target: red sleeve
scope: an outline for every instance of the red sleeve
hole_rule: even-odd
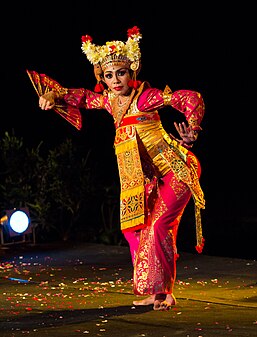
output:
[[[202,97],[201,94],[195,91],[187,90],[179,90],[174,92],[173,91],[170,104],[171,106],[184,114],[189,125],[191,125],[194,130],[201,130],[200,124],[203,118],[205,111],[205,105]]]
[[[205,111],[205,107],[203,99],[200,93],[190,90],[180,90],[173,92],[170,90],[166,92],[155,88],[147,88],[140,96],[138,100],[138,110],[145,112],[149,111],[157,110],[169,105],[184,114],[187,121],[189,125],[191,125],[194,130],[201,130],[200,124],[203,118]]]

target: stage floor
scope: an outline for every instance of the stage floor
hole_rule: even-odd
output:
[[[84,244],[69,244],[46,246],[39,245],[0,249],[1,258],[0,271],[0,337],[33,336],[67,337],[78,336],[119,336],[126,337],[139,336],[170,337],[176,336],[191,337],[235,336],[240,337],[257,335],[257,261],[225,257],[220,257],[179,252],[180,256],[177,262],[177,277],[174,292],[178,303],[168,312],[153,311],[152,306],[136,307],[131,303],[135,298],[132,289],[132,269],[128,247],[86,243]]]

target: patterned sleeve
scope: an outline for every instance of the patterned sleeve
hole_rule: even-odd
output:
[[[200,127],[205,111],[205,105],[201,94],[195,91],[189,90],[178,90],[173,93],[171,99],[170,104],[171,106],[184,114],[188,123],[192,128],[193,130],[197,131],[203,129]]]
[[[66,89],[66,92],[62,94],[57,96],[57,103],[54,108],[54,109],[79,130],[82,128],[82,119],[80,109],[84,108],[85,109],[102,109],[107,108],[108,102],[104,96],[82,88],[80,89]],[[61,105],[57,104],[60,103]]]
[[[145,112],[150,111],[157,110],[169,105],[184,114],[187,121],[190,126],[192,126],[193,130],[201,130],[200,125],[204,115],[205,111],[205,107],[203,99],[200,93],[190,90],[180,90],[173,92],[171,90],[167,85],[164,91],[157,89],[153,88],[149,88],[144,91],[139,98],[138,103],[138,109]]]
[[[41,74],[35,71],[31,70],[26,70],[27,73],[36,92],[39,97],[51,91],[55,92],[56,105],[52,108],[56,112],[79,130],[81,129],[82,125],[82,120],[80,110],[81,108],[90,109],[102,109],[106,108],[110,112],[110,106],[107,95],[104,96],[82,88],[78,89],[70,89],[66,88],[61,85],[55,80],[45,74]]]
[[[75,108],[96,109],[101,109],[105,108],[104,105],[104,100],[103,95],[94,92],[86,89],[81,88],[79,89],[67,89],[67,93],[62,97],[63,101],[72,106],[77,107]]]

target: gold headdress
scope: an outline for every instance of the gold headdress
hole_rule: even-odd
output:
[[[92,43],[92,37],[88,35],[82,36],[82,46],[81,48],[83,52],[87,57],[87,58],[94,66],[94,72],[98,83],[96,87],[97,91],[102,91],[101,75],[108,65],[117,65],[122,64],[128,66],[133,72],[133,87],[136,83],[136,75],[140,68],[141,53],[139,46],[139,41],[142,37],[138,27],[134,26],[133,28],[127,30],[128,40],[125,42],[120,41],[116,41],[106,42],[106,44],[102,46],[97,46]]]

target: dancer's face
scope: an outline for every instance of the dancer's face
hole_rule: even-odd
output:
[[[106,84],[111,91],[116,95],[126,95],[130,93],[131,89],[128,85],[128,83],[131,78],[130,72],[128,68],[124,67],[120,66],[122,65],[114,66],[113,65],[106,68],[103,75],[103,79]]]

